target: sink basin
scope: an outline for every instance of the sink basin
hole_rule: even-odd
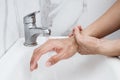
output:
[[[112,62],[108,57],[97,55],[81,55],[77,53],[77,54],[70,58],[66,60],[63,60],[59,62],[53,66],[48,68],[46,66],[45,68],[45,63],[48,58],[54,54],[56,53],[54,52],[49,52],[41,57],[41,58],[38,63],[39,65],[38,69],[32,72],[30,72],[30,65],[29,65],[32,54],[34,49],[45,42],[48,39],[44,37],[39,37],[38,40],[38,44],[40,45],[33,47],[27,47],[23,45],[24,41],[24,39],[22,38],[18,40],[14,46],[10,48],[8,52],[0,59],[0,80],[119,80],[116,74],[115,70],[112,65],[109,64]]]

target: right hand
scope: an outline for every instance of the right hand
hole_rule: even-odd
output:
[[[70,37],[74,36],[75,26],[72,31],[68,36]],[[79,29],[79,31],[82,31],[82,27],[81,26],[77,26]]]
[[[89,54],[94,54],[99,53],[99,49],[100,39],[94,37],[88,36],[81,34],[81,32],[79,28],[80,27],[75,27],[74,30],[73,35],[75,38],[78,45],[78,51],[79,53],[84,55]]]

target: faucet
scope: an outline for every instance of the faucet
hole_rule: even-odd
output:
[[[25,39],[24,45],[27,46],[33,46],[37,45],[37,44],[36,40],[39,35],[42,34],[44,36],[50,36],[51,34],[51,30],[47,27],[37,27],[36,24],[36,14],[41,12],[39,11],[35,11],[37,12],[34,12],[30,14],[29,14],[26,16],[25,16],[23,21],[24,23]]]

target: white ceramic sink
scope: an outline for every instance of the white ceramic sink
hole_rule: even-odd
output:
[[[30,72],[30,64],[29,66],[31,55],[32,57],[32,53],[35,48],[36,47],[26,47],[23,45],[24,41],[23,37],[16,42],[16,43],[0,60],[0,80],[119,80],[118,76],[116,72],[117,71],[114,66],[115,65],[110,63],[116,62],[113,60],[115,60],[119,61],[117,59],[109,58],[104,56],[96,55],[84,55],[77,54],[71,58],[66,60],[61,61],[55,65],[49,68],[45,67],[44,64],[47,59],[51,56],[52,52],[49,53],[41,57],[41,58],[39,61],[39,65],[38,69],[32,72]],[[39,45],[45,42],[47,39],[43,37],[39,37],[38,39],[38,43]]]

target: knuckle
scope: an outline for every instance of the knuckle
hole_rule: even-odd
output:
[[[51,46],[55,46],[56,44],[56,40],[54,39],[49,39],[47,43],[47,44]]]

